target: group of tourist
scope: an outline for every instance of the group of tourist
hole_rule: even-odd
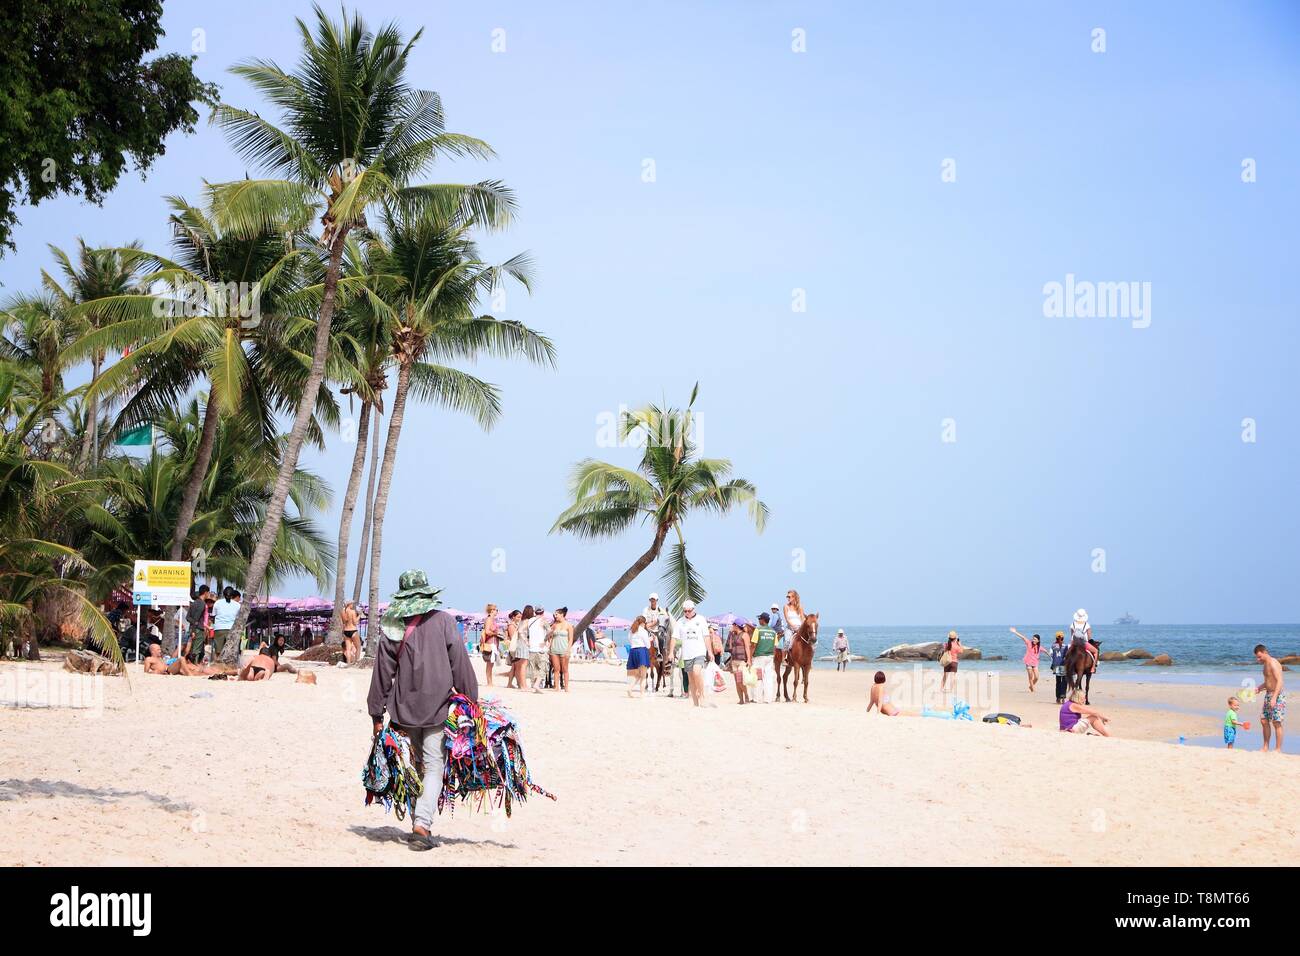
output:
[[[775,602],[753,622],[737,617],[725,626],[709,622],[700,615],[693,601],[683,601],[680,617],[675,617],[661,604],[657,593],[650,593],[647,605],[632,623],[627,664],[628,696],[644,696],[653,678],[656,690],[666,680],[670,697],[677,698],[677,685],[680,680],[681,699],[690,699],[695,706],[707,706],[705,676],[710,664],[731,671],[739,704],[770,702],[776,699],[776,656],[789,650],[792,637],[801,629],[806,615],[798,591],[789,590],[784,605]],[[837,637],[837,644],[843,636],[843,630]],[[846,654],[847,639],[842,640]]]
[[[485,607],[483,628],[478,641],[478,651],[483,661],[485,686],[495,686],[494,676],[507,677],[506,688],[527,689],[540,694],[545,689],[570,691],[569,661],[574,657],[617,659],[615,643],[602,631],[589,628],[579,637],[568,617],[568,607],[559,607],[550,612],[541,604],[529,604],[506,615],[504,628],[499,619],[499,607],[490,603]],[[504,664],[507,669],[499,672],[493,669]]]

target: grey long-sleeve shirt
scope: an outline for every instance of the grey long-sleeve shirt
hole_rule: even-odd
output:
[[[472,700],[478,700],[477,680],[453,617],[443,611],[434,611],[424,618],[402,643],[380,635],[367,703],[370,716],[379,721],[386,710],[392,721],[403,727],[414,728],[439,727],[445,722],[452,687]]]

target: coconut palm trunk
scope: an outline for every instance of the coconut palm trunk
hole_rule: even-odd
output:
[[[367,655],[372,655],[376,643],[374,638],[380,634],[379,598],[383,527],[389,491],[404,415],[405,404],[410,385],[412,362],[409,353],[399,355],[399,367],[393,404],[374,504],[373,521],[371,535],[368,624]]]
[[[263,526],[245,578],[245,590],[254,595],[261,587],[280,528],[286,502],[298,460],[316,404],[325,369],[342,260],[348,225],[337,225],[330,246],[329,262],[325,277],[311,364],[270,499],[267,505]],[[223,657],[228,663],[237,660],[243,632],[253,601],[243,601],[223,652]]]
[[[215,443],[219,413],[217,405],[210,391],[205,409],[201,435],[194,463],[187,479],[170,549],[169,559],[173,561],[183,560],[184,546],[197,509],[197,504],[203,483],[208,473]]]
[[[614,584],[586,613],[576,627],[575,632],[579,637],[585,633],[591,622],[601,614],[618,596],[628,586],[658,558],[669,529],[669,525],[661,525],[657,530],[653,545],[635,561]]]
[[[355,451],[340,518],[336,564],[334,605],[327,639],[329,643],[340,643],[342,638],[341,615],[346,587],[346,572],[350,532],[362,475],[364,471],[371,410],[371,402],[363,401],[361,406]]]
[[[382,410],[376,406],[372,430],[372,446],[370,456],[370,468],[366,494],[364,518],[358,558],[356,577],[354,583],[352,598],[354,602],[360,602],[370,551],[370,544],[377,475],[380,465],[380,443],[382,419]]]
[[[98,393],[92,391],[92,395],[86,406],[88,418],[82,437],[81,445],[78,456],[78,469],[84,469],[92,459],[92,446],[97,452],[98,444],[97,428],[99,413],[99,400]],[[92,372],[90,384],[92,390],[98,379],[101,362],[100,356],[97,354],[92,357]]]

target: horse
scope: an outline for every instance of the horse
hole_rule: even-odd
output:
[[[656,695],[664,684],[668,683],[671,691],[672,668],[668,666],[660,655],[658,639],[651,639],[650,644],[650,673],[654,679],[654,691]]]
[[[808,703],[808,687],[810,670],[813,660],[818,627],[818,614],[813,613],[805,616],[802,623],[791,639],[791,646],[784,656],[784,670],[781,676],[781,690],[787,703],[792,700],[788,687],[788,680],[792,672],[795,676],[794,694],[797,699],[801,675],[803,684],[803,702]]]
[[[1067,681],[1068,692],[1071,693],[1083,687],[1085,695],[1085,704],[1091,704],[1089,699],[1091,678],[1095,672],[1095,665],[1092,659],[1092,655],[1078,648],[1076,644],[1072,643],[1065,656],[1064,665]],[[1098,661],[1100,641],[1089,638],[1088,643],[1098,650]]]

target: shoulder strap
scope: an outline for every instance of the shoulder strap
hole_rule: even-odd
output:
[[[425,614],[410,618],[406,623],[404,633],[397,652],[395,664],[400,666],[401,656],[404,649],[406,640],[412,633],[419,624],[423,622],[429,614]]]

